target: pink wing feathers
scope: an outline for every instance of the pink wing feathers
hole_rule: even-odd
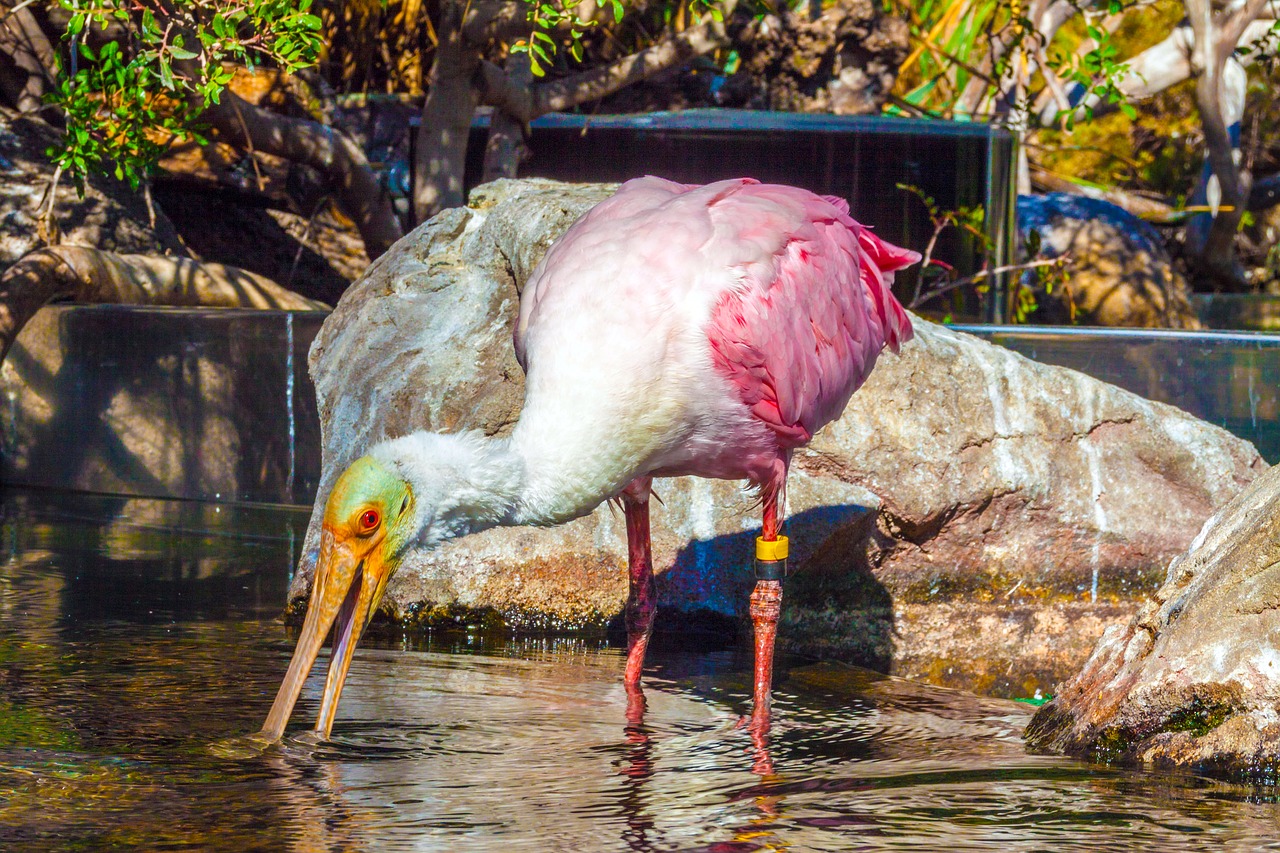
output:
[[[713,312],[708,330],[714,365],[732,381],[755,416],[773,429],[784,449],[806,443],[819,428],[840,415],[853,392],[865,381],[885,344],[895,350],[913,334],[909,318],[890,290],[894,271],[917,261],[920,255],[888,244],[849,217],[847,202],[798,189],[743,181],[733,193],[719,193],[708,209],[720,235],[733,238],[740,250],[741,286],[723,293]]]
[[[715,287],[715,300],[706,329],[714,366],[734,384],[755,416],[774,430],[783,449],[802,446],[821,426],[839,416],[852,393],[865,381],[884,345],[895,349],[912,336],[910,320],[891,292],[894,271],[919,260],[919,254],[887,244],[851,218],[847,202],[800,189],[740,179],[699,186],[683,185],[652,176],[627,182],[614,196],[593,208],[553,245],[522,293],[520,316],[514,335],[518,360],[527,368],[527,353],[541,302],[576,269],[593,279],[599,274],[599,257],[631,238],[629,262],[657,280],[683,278],[688,288]],[[595,292],[611,292],[612,281],[598,281]]]

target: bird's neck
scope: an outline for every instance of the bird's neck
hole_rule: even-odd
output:
[[[525,485],[525,466],[508,439],[486,437],[480,432],[440,434],[423,431],[380,444],[370,451],[370,455],[395,467],[413,491],[422,544],[430,545],[499,525],[521,523],[517,520]]]
[[[375,446],[369,453],[393,468],[410,484],[415,497],[420,544],[431,546],[450,539],[502,525],[553,525],[584,515],[627,483],[630,477],[621,477],[618,483],[595,481],[601,478],[582,471],[576,455],[557,452],[557,442],[533,440],[518,428],[512,438],[490,438],[478,432],[450,434],[419,432]]]

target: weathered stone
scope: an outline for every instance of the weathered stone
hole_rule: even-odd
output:
[[[1230,775],[1273,777],[1280,768],[1280,579],[1280,466],[1268,471],[1206,523],[1188,551],[1171,562],[1164,585],[1129,623],[1108,628],[1081,672],[1060,688],[1054,700],[1039,711],[1027,731],[1036,746],[1096,758],[1196,767]]]
[[[1022,195],[1017,200],[1019,238],[1025,243],[1033,230],[1040,236],[1039,258],[1056,258],[1069,253],[1069,281],[1050,295],[1042,296],[1036,317],[1050,323],[1078,322],[1089,325],[1201,329],[1201,324],[1190,303],[1190,287],[1174,265],[1157,231],[1146,222],[1108,201],[1064,193],[1051,193],[1043,195]]]
[[[796,456],[788,497],[789,527],[800,572],[788,582],[782,639],[792,649],[876,665],[903,674],[1002,692],[1033,690],[1073,671],[1104,628],[1129,616],[1169,559],[1188,544],[1206,517],[1233,497],[1264,465],[1251,445],[1182,412],[921,320],[900,357],[887,354],[845,413]],[[322,499],[342,469],[376,440],[415,429],[507,431],[519,414],[523,380],[509,341],[520,287],[551,241],[611,188],[500,181],[473,196],[472,208],[446,211],[400,242],[348,291],[318,337],[311,359],[323,425]],[[625,533],[621,515],[608,507],[556,529],[496,529],[409,557],[387,591],[387,610],[396,618],[428,625],[464,620],[531,628],[597,625],[616,619],[625,596]],[[736,483],[680,479],[659,482],[653,525],[662,613],[738,619],[745,609],[758,511]],[[321,509],[319,502],[292,594],[297,607],[309,584]]]

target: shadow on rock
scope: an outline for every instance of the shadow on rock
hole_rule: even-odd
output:
[[[851,663],[888,673],[893,655],[893,603],[890,593],[872,572],[875,529],[875,508],[848,504],[810,508],[789,518],[785,527],[792,549],[791,574],[786,581],[778,642],[783,650],[808,656]],[[736,533],[695,540],[679,551],[671,568],[657,577],[660,603],[655,642],[663,646],[716,645],[748,639],[751,629],[746,620],[747,601],[755,581],[752,557],[759,530],[752,528]],[[619,638],[626,634],[620,614],[610,622],[610,637]]]

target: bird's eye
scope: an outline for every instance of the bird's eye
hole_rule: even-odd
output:
[[[409,504],[409,496],[406,494],[403,499],[399,514],[402,515],[405,513],[408,508]]]
[[[367,509],[359,516],[359,524],[362,532],[370,532],[378,526],[380,521],[380,514],[375,510],[371,509]]]

